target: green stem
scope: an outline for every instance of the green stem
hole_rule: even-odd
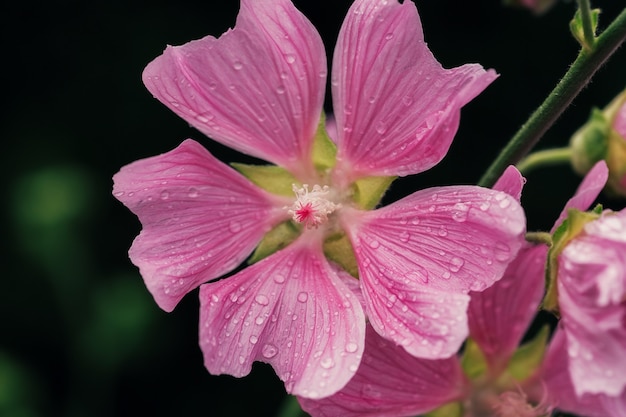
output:
[[[585,46],[592,50],[595,44],[595,35],[593,27],[592,16],[590,4],[590,0],[578,0],[579,8],[580,13],[583,26],[583,31],[585,42]]]
[[[538,151],[533,152],[519,162],[516,166],[521,173],[525,175],[539,167],[555,165],[571,162],[572,150],[569,146],[563,148],[557,148]]]
[[[526,241],[533,243],[540,244],[545,244],[549,246],[553,245],[552,244],[552,236],[550,233],[544,232],[527,232],[525,236]]]
[[[589,51],[582,49],[578,56],[567,72],[551,93],[514,136],[483,175],[478,184],[485,187],[492,187],[507,166],[516,163],[530,151],[564,111],[578,94],[588,83],[594,74],[626,39],[626,8],[620,14],[597,39],[593,50]]]

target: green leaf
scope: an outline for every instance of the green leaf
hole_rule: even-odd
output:
[[[275,194],[287,196],[293,196],[294,194],[292,187],[293,184],[299,184],[299,181],[288,171],[278,166],[272,165],[252,165],[237,163],[233,163],[230,165],[256,185],[265,190]]]
[[[461,366],[468,378],[473,380],[482,375],[487,371],[487,363],[485,357],[477,343],[470,338],[468,338],[466,342],[462,357],[461,358]]]
[[[357,180],[353,185],[353,199],[359,207],[366,210],[370,210],[376,207],[391,184],[397,177],[368,177]]]
[[[280,224],[266,234],[248,261],[249,264],[253,264],[285,247],[296,239],[300,233],[300,229],[294,225],[293,221],[287,221]]]
[[[326,118],[325,113],[322,112],[316,133],[313,143],[313,148],[312,157],[315,168],[320,171],[327,171],[335,165],[336,161],[336,154],[337,150],[335,145],[330,138],[326,130]]]
[[[549,328],[546,324],[531,341],[523,345],[516,350],[508,365],[507,369],[511,376],[520,382],[525,380],[531,376],[539,367],[542,363],[546,348],[549,332]]]

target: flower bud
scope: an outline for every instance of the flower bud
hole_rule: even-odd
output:
[[[616,97],[604,110],[594,109],[589,119],[572,137],[570,145],[572,150],[572,166],[580,175],[584,175],[600,160],[605,160],[609,168],[609,179],[607,185],[607,189],[616,194],[626,196],[626,90]]]

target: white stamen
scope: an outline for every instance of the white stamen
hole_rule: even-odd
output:
[[[316,228],[321,224],[327,223],[328,215],[340,207],[340,204],[336,204],[331,201],[327,197],[330,191],[328,186],[324,186],[314,185],[310,192],[308,188],[308,184],[305,184],[300,188],[293,183],[292,189],[296,195],[296,200],[292,206],[288,207],[288,212],[297,223],[302,223],[308,228]]]

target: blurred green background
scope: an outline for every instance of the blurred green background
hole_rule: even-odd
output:
[[[141,83],[141,69],[169,44],[178,44],[210,34],[218,35],[234,24],[238,1],[202,2],[188,0],[120,1],[90,1],[62,0],[54,2],[3,2],[1,8],[3,107],[0,117],[2,188],[3,271],[0,292],[0,416],[21,417],[50,416],[275,416],[284,397],[282,385],[269,367],[257,363],[250,377],[242,379],[207,374],[197,343],[198,295],[192,292],[172,314],[163,313],[154,303],[136,269],[127,259],[127,250],[140,227],[136,217],[111,196],[111,176],[124,164],[173,149],[188,136],[199,140],[227,162],[244,158],[206,139],[150,96]],[[390,200],[426,186],[476,182],[498,151],[558,81],[579,50],[567,30],[576,2],[561,2],[543,16],[502,6],[499,1],[417,0],[427,43],[446,68],[473,61],[498,70],[500,78],[464,109],[459,132],[447,158],[430,172],[398,181],[388,196]],[[626,49],[621,49],[541,142],[540,147],[563,146],[595,105],[603,106],[626,85]],[[530,229],[547,229],[580,180],[567,167],[547,169],[531,174],[524,196]],[[319,29],[330,52],[349,1],[307,1],[294,1]],[[624,1],[598,0],[591,5],[602,8],[602,28],[625,6]],[[623,208],[623,201],[609,200],[608,205]]]

